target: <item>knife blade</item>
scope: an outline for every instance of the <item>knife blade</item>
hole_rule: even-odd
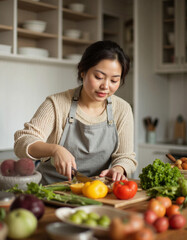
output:
[[[86,176],[86,175],[83,174],[78,171],[74,168],[72,167],[73,174],[77,179],[79,181],[84,183],[87,182],[91,182],[95,180],[91,178]]]

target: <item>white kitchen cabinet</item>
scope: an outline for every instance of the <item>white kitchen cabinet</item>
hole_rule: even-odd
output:
[[[156,8],[157,10],[155,16],[155,23],[156,28],[155,51],[156,60],[155,65],[155,71],[159,73],[187,72],[187,0],[160,0],[156,2]]]
[[[68,55],[81,55],[87,46],[94,42],[102,39],[115,41],[122,46],[123,44],[124,20],[129,19],[129,12],[131,13],[130,19],[132,16],[132,12],[130,12],[128,6],[132,7],[132,2],[119,0],[117,2],[113,0],[108,1],[104,0],[97,0],[93,1],[89,0],[42,0],[38,1],[28,0],[0,0],[0,44],[6,44],[12,47],[9,57],[12,57],[25,60],[32,59],[27,56],[19,54],[19,47],[29,47],[42,48],[48,50],[49,54],[49,58],[39,60],[46,61],[67,63],[76,64],[78,60],[67,60]],[[47,22],[47,29],[43,32],[36,32],[28,30],[23,27],[23,23],[27,20],[42,20]],[[85,4],[85,9],[83,13],[77,12],[70,10],[68,6],[73,2],[80,2]],[[63,33],[68,29],[80,30],[82,34],[80,38],[74,38],[68,37]],[[31,56],[33,60],[38,60],[38,57]],[[4,56],[4,53],[0,52],[0,56]]]
[[[82,1],[86,7],[83,13],[73,11],[68,8],[70,1],[64,0],[42,0],[37,2],[30,0],[0,0],[0,44],[10,45],[12,48],[11,52],[8,56],[15,57],[21,57],[26,59],[29,57],[19,55],[19,47],[29,47],[42,48],[48,50],[49,54],[49,58],[44,60],[52,61],[69,62],[75,63],[77,61],[73,61],[64,59],[69,54],[82,54],[86,47],[93,42],[99,40],[101,34],[100,33],[101,29],[99,27],[100,25],[98,12],[99,0],[95,1]],[[42,20],[47,22],[47,27],[45,32],[37,32],[28,30],[23,28],[23,23],[27,20]],[[64,29],[73,29],[80,30],[82,34],[80,38],[73,38],[64,36]],[[0,55],[4,56],[4,53],[0,51]],[[76,0],[72,2],[81,2]],[[85,39],[85,31],[87,36]],[[31,56],[34,60],[35,57]]]

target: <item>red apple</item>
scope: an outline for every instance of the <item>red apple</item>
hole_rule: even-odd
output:
[[[153,224],[156,220],[158,217],[155,212],[154,212],[151,210],[147,210],[144,214],[144,219],[147,224]]]
[[[0,166],[1,168],[1,172],[3,176],[14,176],[16,175],[15,166],[16,161],[12,159],[6,159],[8,160],[4,160],[1,164]]]
[[[15,165],[15,169],[16,173],[22,176],[29,176],[33,174],[34,173],[35,167],[34,163],[31,159],[27,158],[23,158],[21,159],[17,161],[16,161]]]

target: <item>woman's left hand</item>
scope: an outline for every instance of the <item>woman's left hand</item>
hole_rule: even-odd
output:
[[[124,174],[124,170],[123,168],[119,166],[115,166],[115,167],[108,169],[102,171],[100,175],[100,177],[102,177],[106,176],[112,178],[112,182],[113,181],[128,180],[126,176]]]

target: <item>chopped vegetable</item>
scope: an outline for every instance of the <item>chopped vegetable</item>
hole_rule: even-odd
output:
[[[6,191],[9,191],[7,192],[19,193],[23,193],[32,194],[36,196],[40,199],[47,200],[53,200],[65,203],[67,203],[79,205],[102,205],[102,203],[95,200],[73,194],[64,193],[64,191],[62,194],[58,194],[54,193],[51,185],[51,189],[48,189],[48,187],[45,187],[40,184],[40,185],[32,182],[28,184],[27,185],[27,190],[25,191],[19,189],[18,186],[19,185],[16,185],[12,188]],[[55,186],[54,187],[55,189]]]
[[[55,191],[70,191],[70,186],[68,185],[48,185],[50,186],[45,186],[45,189]]]
[[[72,184],[71,183],[70,188],[72,192],[72,193],[79,194],[83,193],[82,192],[82,188],[83,190],[84,183],[75,183],[77,184]]]
[[[165,163],[160,160],[161,159],[157,159],[152,163],[154,164],[149,164],[149,165],[142,169],[142,173],[139,176],[142,189],[147,189],[155,187],[166,186],[177,186],[178,184],[178,179],[180,178],[184,178],[179,169],[176,167],[171,168],[171,166],[169,163]]]

